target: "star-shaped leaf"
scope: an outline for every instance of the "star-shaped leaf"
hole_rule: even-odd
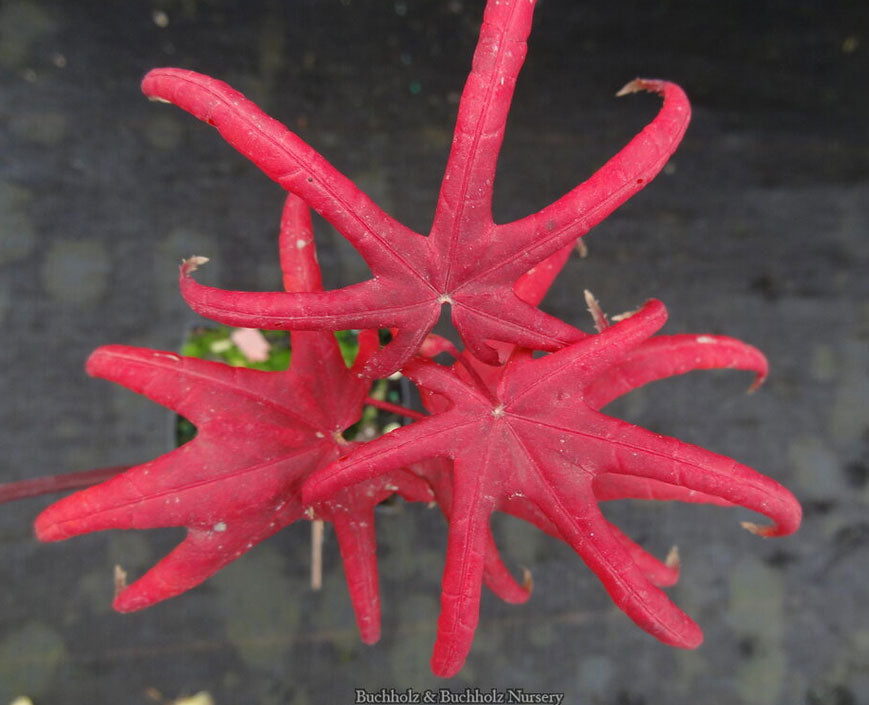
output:
[[[692,493],[699,502],[711,498],[757,511],[773,519],[771,526],[746,525],[763,536],[785,535],[797,529],[802,511],[790,492],[774,481],[728,458],[605,415],[594,407],[602,401],[592,393],[597,378],[609,374],[621,380],[622,391],[691,364],[685,357],[670,368],[634,364],[644,355],[643,345],[665,323],[666,312],[661,302],[652,301],[630,317],[564,349],[535,360],[527,350],[515,350],[493,389],[467,369],[470,379],[463,379],[453,370],[417,357],[403,369],[422,389],[446,398],[452,404],[447,410],[397,430],[351,452],[306,481],[303,497],[314,502],[341,488],[432,457],[447,457],[453,460],[451,509],[447,559],[443,577],[441,611],[432,667],[439,675],[449,676],[463,666],[478,620],[481,577],[485,562],[489,515],[518,501],[539,513],[597,574],[612,598],[637,624],[665,643],[686,648],[696,647],[703,637],[698,627],[655,586],[599,511],[595,485],[613,477],[609,499],[639,492],[684,499]]]
[[[756,373],[752,391],[762,384],[768,372],[767,360],[759,350],[738,340],[722,336],[700,335],[659,336],[644,341],[621,361],[593,380],[584,391],[586,402],[596,410],[625,393],[656,380],[700,369],[742,369]],[[633,499],[703,503],[730,506],[726,500],[651,479],[620,475],[601,475],[592,486],[598,501]],[[460,353],[440,336],[429,335],[419,353],[422,357],[433,358],[444,351],[455,357],[454,372],[466,382],[484,385],[492,395],[496,393],[507,367],[486,365],[467,353]],[[658,559],[610,522],[610,529],[648,579],[659,588],[677,583],[680,568],[678,553],[674,545],[664,562]],[[515,294],[528,303],[538,306],[575,248],[570,245],[552,255],[520,278],[514,287]],[[486,552],[485,583],[507,602],[524,602],[530,595],[531,575],[526,571],[523,587],[518,586],[501,560],[493,538],[489,536]],[[413,464],[412,469],[426,479],[432,487],[437,502],[449,521],[452,506],[451,463],[447,458],[439,457]],[[505,512],[528,521],[553,537],[562,538],[556,528],[541,511],[520,495],[508,499],[501,508]],[[444,412],[450,408],[447,397],[423,391],[422,401],[431,413]],[[585,292],[595,324],[602,330],[610,324],[591,293]],[[496,349],[501,360],[506,361],[517,348],[512,345],[487,340]]]
[[[690,109],[684,93],[671,82],[635,79],[620,92],[651,91],[664,97],[659,115],[593,176],[541,211],[507,224],[493,223],[492,200],[496,165],[516,80],[523,62],[535,2],[531,0],[488,2],[471,72],[461,98],[455,132],[431,230],[427,237],[412,231],[381,210],[347,178],[297,136],[226,84],[191,71],[164,68],[152,71],[143,79],[143,92],[153,99],[173,103],[217,128],[226,140],[287,190],[297,194],[329,221],[362,255],[374,276],[366,281],[332,291],[260,293],[226,291],[201,285],[182,271],[181,292],[192,307],[205,316],[232,325],[277,329],[306,329],[395,328],[395,339],[368,362],[367,371],[374,376],[387,376],[414,355],[447,303],[451,306],[452,319],[467,348],[480,359],[494,364],[497,356],[486,340],[499,340],[533,349],[556,350],[585,336],[580,331],[522,300],[513,289],[518,278],[554,253],[581,237],[655,177],[679,142],[689,121]]]

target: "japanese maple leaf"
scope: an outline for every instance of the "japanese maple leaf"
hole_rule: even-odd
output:
[[[586,403],[596,410],[620,396],[653,381],[699,369],[740,369],[755,372],[756,378],[752,390],[762,383],[768,371],[767,361],[759,350],[738,340],[724,336],[682,334],[665,336],[659,335],[644,341],[621,360],[592,381],[583,391]],[[602,473],[592,485],[597,501],[633,499],[703,503],[729,507],[731,503],[718,497],[650,478]],[[608,521],[609,528],[647,578],[656,586],[667,587],[677,583],[680,566],[676,549],[672,548],[665,561],[660,560],[635,542],[615,525]],[[444,457],[413,464],[412,469],[429,481],[435,493],[435,499],[449,518],[452,500],[451,463]],[[463,353],[452,368],[461,379],[485,385],[491,394],[495,394],[507,368],[486,365]],[[523,495],[510,496],[499,509],[529,522],[556,538],[562,538],[554,524],[531,502]],[[443,395],[422,394],[426,408],[435,413],[447,411],[451,404]],[[492,550],[497,551],[492,538],[492,546],[487,549],[487,561]],[[487,572],[487,585],[492,583]]]
[[[430,233],[426,237],[407,228],[379,208],[347,178],[297,136],[224,83],[188,70],[154,69],[143,79],[143,92],[152,99],[173,103],[217,128],[225,140],[286,189],[301,197],[328,221],[360,252],[374,276],[365,281],[332,291],[258,293],[227,291],[201,285],[182,271],[181,290],[189,305],[205,316],[232,325],[271,329],[396,329],[395,339],[368,361],[366,371],[374,376],[384,376],[397,369],[414,354],[437,320],[444,304],[450,305],[453,322],[468,349],[483,361],[495,364],[496,356],[486,339],[504,341],[533,349],[552,351],[585,337],[582,332],[520,299],[512,288],[519,276],[584,234],[655,177],[679,142],[689,122],[689,104],[681,88],[665,81],[638,79],[626,85],[618,95],[643,90],[661,94],[664,103],[657,117],[594,175],[542,210],[510,223],[494,224],[492,213],[493,183],[514,86],[524,58],[535,2],[531,0],[489,0],[471,70],[460,101],[455,132]]]
[[[36,520],[37,537],[48,542],[103,529],[144,529],[171,526],[188,527],[185,540],[142,577],[115,596],[114,607],[120,611],[138,610],[192,588],[269,536],[300,518],[321,518],[333,523],[360,632],[364,642],[372,643],[380,637],[380,616],[373,507],[396,491],[409,500],[431,501],[433,494],[418,476],[401,470],[341,491],[309,507],[301,502],[301,483],[314,470],[323,467],[351,446],[340,434],[359,419],[371,381],[360,371],[377,346],[376,332],[361,333],[358,359],[348,370],[332,332],[292,332],[292,364],[286,372],[265,372],[158,351],[115,345],[98,348],[86,362],[89,374],[114,381],[178,412],[197,426],[194,440],[156,459],[130,469],[108,481],[65,498],[47,508]],[[280,242],[285,287],[289,290],[316,289],[321,286],[307,207],[291,195],[285,205]]]
[[[599,408],[625,393],[656,380],[694,370],[721,368],[750,370],[757,375],[751,391],[762,384],[768,372],[767,360],[759,350],[738,340],[724,336],[692,335],[660,336],[642,342],[622,360],[593,381],[585,391],[587,402],[594,408]],[[677,486],[663,484],[651,479],[603,474],[593,486],[598,501],[625,499],[670,500],[726,506],[731,504],[722,499]],[[462,379],[484,385],[495,395],[505,367],[485,365],[466,352],[461,353],[445,339],[433,334],[428,336],[419,354],[430,359],[445,351],[456,359],[453,369]],[[672,547],[664,562],[658,559],[610,522],[610,529],[648,579],[658,587],[672,586],[678,581],[680,566],[677,548]],[[515,294],[528,304],[539,305],[575,248],[572,244],[555,253],[521,277],[514,286]],[[485,583],[506,601],[517,603],[525,601],[530,594],[531,574],[525,570],[523,589],[518,589],[502,562],[493,538],[489,536],[486,554]],[[439,457],[414,464],[411,468],[427,480],[433,489],[436,501],[449,521],[452,502],[451,463],[447,458]],[[530,522],[556,538],[562,538],[554,525],[531,503],[521,497],[510,497],[502,510]],[[422,399],[427,409],[434,413],[445,411],[450,407],[449,400],[439,395],[423,392]],[[590,312],[600,332],[610,323],[590,292],[585,292]],[[496,349],[501,360],[506,361],[517,348],[512,345],[488,341]]]
[[[450,408],[392,432],[349,453],[305,481],[304,500],[317,501],[347,486],[435,456],[453,460],[450,523],[437,638],[432,659],[433,672],[446,677],[459,671],[467,655],[478,620],[481,577],[485,561],[489,518],[493,511],[530,508],[570,544],[597,575],[617,605],[641,627],[665,643],[693,649],[702,641],[701,629],[655,586],[599,511],[598,504],[609,483],[611,499],[646,490],[651,498],[666,491],[683,499],[693,492],[698,500],[711,499],[752,509],[771,518],[771,526],[744,525],[762,536],[785,535],[797,529],[801,516],[800,506],[785,487],[734,460],[605,415],[596,408],[623,391],[666,374],[667,354],[644,359],[651,351],[642,347],[665,322],[666,310],[659,301],[650,301],[638,312],[599,333],[536,360],[528,350],[515,350],[502,371],[494,390],[476,374],[465,380],[452,369],[416,357],[403,370],[421,389],[447,398]],[[675,346],[671,372],[690,365],[690,345]],[[604,377],[615,388],[611,391],[595,384]]]
[[[666,360],[656,364],[644,359],[643,375],[631,374],[629,379],[636,380],[638,386],[654,379],[653,369],[665,376],[703,367],[737,367],[754,370],[761,381],[766,372],[766,360],[760,352],[740,342],[721,338],[715,346],[706,345],[696,352],[689,349],[690,345],[668,346]],[[451,342],[435,334],[429,334],[418,354],[429,359],[445,352],[455,358],[454,372],[467,381],[476,381],[494,391],[505,370],[504,366],[491,366],[480,362],[466,352],[460,353]],[[530,571],[525,568],[521,587],[512,577],[501,559],[494,538],[488,528],[484,575],[486,585],[507,602],[522,603],[528,599],[533,583]],[[555,253],[521,277],[514,286],[515,293],[524,301],[538,306],[574,249],[571,245]],[[679,574],[678,552],[673,548],[665,561],[661,561],[611,524],[611,529],[646,575],[656,585],[662,587],[676,584]],[[599,500],[634,498],[724,502],[711,498],[699,499],[699,494],[673,487],[664,491],[652,485],[653,481],[631,478],[617,487],[599,484],[595,488]],[[443,456],[412,464],[411,469],[425,479],[432,488],[436,502],[449,522],[452,511],[452,462]],[[529,503],[516,498],[505,511],[532,523],[553,536],[560,538],[556,528]],[[446,411],[450,405],[449,400],[439,395],[423,392],[422,399],[425,406],[432,413]],[[487,340],[505,361],[514,350],[515,346]],[[687,368],[674,364],[676,357],[684,357],[685,351],[690,357]],[[683,355],[673,356],[675,347],[685,348]],[[720,348],[724,341],[730,349],[723,355]]]

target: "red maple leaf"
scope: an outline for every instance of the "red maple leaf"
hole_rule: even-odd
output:
[[[87,371],[136,391],[188,418],[197,428],[197,436],[182,447],[51,505],[36,520],[37,537],[48,542],[102,529],[144,529],[171,526],[188,527],[186,539],[142,577],[117,595],[113,606],[120,611],[138,610],[190,589],[283,527],[303,517],[328,519],[334,526],[362,639],[369,644],[380,638],[380,617],[373,507],[395,492],[412,501],[430,501],[433,493],[418,476],[402,470],[339,492],[307,509],[300,498],[302,480],[352,446],[340,434],[359,419],[372,380],[360,372],[377,346],[376,332],[360,333],[360,351],[353,367],[348,370],[332,332],[292,332],[292,364],[286,372],[265,372],[153,350],[109,345],[97,349],[87,361]],[[318,289],[320,280],[307,207],[292,195],[286,201],[279,245],[286,289]]]
[[[544,209],[508,224],[493,223],[492,200],[496,164],[517,76],[523,62],[535,1],[488,2],[471,72],[460,101],[455,133],[430,233],[424,237],[393,219],[296,135],[224,83],[188,70],[154,69],[143,79],[142,90],[152,99],[171,102],[217,128],[225,140],[286,189],[298,195],[330,222],[361,254],[374,276],[366,281],[332,291],[258,293],[227,291],[200,285],[182,271],[181,290],[189,305],[205,316],[232,325],[271,329],[396,329],[395,339],[368,362],[367,371],[375,377],[392,373],[415,353],[437,320],[444,304],[451,305],[452,319],[467,348],[480,359],[495,364],[496,356],[486,340],[498,340],[548,352],[585,337],[580,331],[518,298],[513,288],[517,279],[550,255],[585,234],[654,177],[677,146],[689,122],[690,108],[682,90],[670,82],[637,79],[626,85],[618,95],[643,90],[662,94],[664,103],[656,118],[593,176]]]
[[[595,385],[599,402],[589,401],[596,408],[628,391],[651,381],[695,369],[725,367],[752,370],[757,374],[756,386],[760,385],[767,374],[767,364],[762,352],[731,338],[703,336],[704,346],[698,349],[697,336],[659,336],[653,341],[644,341],[640,354],[629,355],[615,371],[611,370],[605,385]],[[595,495],[599,501],[633,498],[714,503],[725,506],[728,502],[678,487],[661,485],[652,480],[636,478],[621,478],[619,482],[601,481],[595,484]],[[431,359],[444,352],[457,359],[452,369],[462,380],[484,384],[495,394],[506,367],[486,365],[467,353],[461,353],[446,339],[432,334],[427,337],[419,352],[420,356]],[[489,528],[485,558],[484,579],[488,587],[507,602],[520,603],[528,599],[533,582],[530,571],[525,569],[521,588],[512,578],[504,565]],[[675,545],[664,562],[650,553],[610,523],[611,530],[651,582],[660,587],[671,586],[678,581],[680,565]],[[574,248],[570,245],[555,253],[520,278],[514,288],[516,295],[528,304],[539,305]],[[436,500],[448,521],[452,510],[452,463],[447,457],[437,457],[413,464],[411,468],[431,485]],[[560,538],[558,531],[542,513],[529,503],[512,497],[503,507],[504,511],[527,521],[553,536]],[[451,402],[443,396],[423,392],[422,400],[427,410],[435,414],[448,410]],[[511,345],[489,341],[505,362],[516,348]],[[602,328],[609,324],[602,312],[591,310],[597,323]],[[596,306],[596,302],[587,291],[587,298]]]
[[[583,391],[586,403],[594,409],[599,409],[620,396],[653,381],[701,369],[740,369],[754,372],[756,377],[752,390],[762,383],[768,371],[767,361],[759,350],[738,340],[723,336],[683,334],[651,337],[626,354],[624,358],[590,382]],[[610,474],[599,476],[592,487],[598,501],[633,499],[703,503],[730,506],[730,502],[718,497],[648,478]],[[678,552],[673,548],[665,561],[659,560],[610,523],[611,530],[649,580],[660,588],[675,585],[679,575]],[[439,457],[414,464],[411,468],[426,479],[432,487],[436,500],[448,518],[452,507],[451,464],[447,458]],[[507,368],[487,366],[466,353],[460,355],[453,369],[458,377],[469,383],[482,383],[495,395]],[[507,498],[501,510],[528,521],[556,538],[562,538],[557,529],[537,507],[523,498],[517,496]],[[451,405],[447,397],[423,392],[423,403],[432,414],[447,411]],[[492,588],[494,570],[487,561],[499,560],[493,538],[486,538],[489,543],[486,554],[486,583]],[[541,295],[548,284],[535,272],[528,276],[523,295],[531,294],[531,286],[537,286]],[[527,598],[508,585],[501,598],[509,602],[520,602]],[[560,268],[558,263],[552,263],[547,279]],[[509,357],[510,346],[501,346],[500,353]],[[441,347],[434,347],[432,354],[443,351]],[[525,574],[526,585],[530,585],[530,574]],[[498,576],[504,574],[499,564]]]
[[[447,398],[450,407],[355,449],[305,481],[304,500],[317,502],[342,488],[433,457],[452,459],[450,522],[438,634],[431,665],[436,674],[448,676],[458,672],[467,656],[478,620],[481,580],[489,534],[489,517],[496,509],[511,512],[535,522],[568,542],[598,576],[617,605],[640,626],[665,643],[686,648],[696,647],[702,639],[701,629],[656,587],[600,512],[597,501],[629,496],[707,501],[739,505],[771,517],[772,526],[744,525],[762,536],[779,536],[795,531],[801,519],[801,507],[786,488],[736,461],[602,414],[596,407],[623,392],[657,378],[701,367],[742,365],[763,375],[765,367],[749,347],[724,339],[705,341],[706,336],[650,338],[664,323],[667,314],[662,303],[652,300],[638,312],[599,333],[542,358],[533,359],[529,350],[516,349],[503,368],[496,368],[487,383],[467,364],[464,374],[418,357],[402,370],[424,391]]]

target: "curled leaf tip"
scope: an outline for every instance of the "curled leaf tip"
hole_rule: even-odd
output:
[[[611,317],[614,322],[620,322],[628,319],[638,313],[640,309],[632,309],[619,314],[616,314]]]
[[[775,534],[776,527],[771,525],[760,525],[753,522],[744,521],[740,523],[742,527],[753,534],[764,537],[771,536]]]
[[[114,583],[114,597],[116,601],[118,597],[126,588],[127,586],[126,578],[127,580],[127,572],[123,570],[120,564],[115,564],[113,577]]]
[[[681,563],[678,547],[675,545],[670,548],[670,549],[665,559],[665,565],[669,568],[673,569],[677,569],[680,567]]]
[[[766,379],[766,373],[758,373],[749,388],[747,390],[746,394],[753,394],[762,386]]]
[[[181,267],[182,273],[184,276],[188,276],[202,265],[208,262],[209,258],[202,256],[195,256],[195,255],[183,260]]]
[[[608,322],[605,314],[600,306],[599,302],[590,291],[586,289],[584,292],[584,296],[588,311],[589,311],[593,319],[596,330],[599,333],[608,327]]]
[[[642,79],[637,78],[624,85],[615,95],[617,97],[622,97],[629,94],[643,90],[644,88]]]
[[[660,90],[660,82],[655,80],[649,79],[637,78],[625,84],[616,94],[616,97],[622,97],[636,92],[647,91],[655,92]]]
[[[533,592],[534,584],[533,576],[530,570],[526,567],[522,567],[522,571],[523,575],[521,584],[523,589],[527,591],[529,594]]]

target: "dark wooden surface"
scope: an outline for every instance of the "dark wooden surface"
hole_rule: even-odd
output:
[[[869,12],[864,2],[589,2],[541,0],[499,167],[496,207],[499,220],[535,211],[586,177],[655,114],[654,97],[612,98],[618,87],[638,75],[667,78],[682,84],[695,106],[692,127],[667,172],[587,237],[589,257],[571,262],[546,303],[550,311],[588,328],[581,291],[589,287],[612,314],[656,296],[670,307],[668,331],[714,332],[740,337],[766,351],[773,369],[767,386],[748,397],[743,374],[693,374],[638,392],[614,410],[632,421],[736,457],[787,484],[806,505],[805,525],[794,538],[764,541],[739,529],[740,513],[715,508],[630,504],[608,507],[608,514],[660,556],[678,543],[685,566],[673,596],[704,628],[707,641],[696,653],[677,652],[655,642],[612,607],[596,579],[566,547],[517,522],[499,520],[495,528],[509,565],[530,567],[537,587],[527,606],[506,606],[486,595],[478,635],[466,668],[447,684],[428,672],[446,533],[438,513],[413,506],[379,516],[385,637],[373,648],[358,642],[334,540],[327,535],[324,591],[308,589],[308,526],[290,527],[199,589],[139,614],[121,616],[110,611],[114,563],[137,576],[177,541],[176,531],[106,533],[43,546],[31,538],[31,521],[48,498],[0,507],[0,704],[21,693],[45,703],[149,703],[148,687],[169,697],[207,689],[219,704],[352,702],[355,687],[518,687],[566,693],[566,703],[845,705],[869,702],[867,591],[869,370],[869,130]],[[99,344],[120,342],[174,350],[195,318],[175,291],[176,264],[191,253],[212,257],[202,280],[230,288],[278,288],[275,235],[283,194],[204,126],[172,107],[148,103],[138,92],[139,79],[151,66],[189,67],[227,80],[297,131],[385,207],[417,230],[429,225],[483,1],[169,1],[117,3],[3,0],[0,9],[0,357],[0,471],[4,480],[145,460],[167,450],[170,420],[164,409],[83,373],[86,354]],[[364,264],[322,222],[317,228],[327,285],[364,278]]]

